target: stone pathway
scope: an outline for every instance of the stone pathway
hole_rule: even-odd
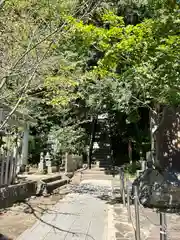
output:
[[[36,223],[33,227],[25,231],[22,235],[17,238],[17,240],[46,240],[51,239],[56,240],[114,240],[113,233],[114,235],[112,220],[113,217],[112,212],[112,207],[106,203],[106,201],[102,200],[103,196],[111,195],[111,189],[112,189],[110,180],[84,180],[78,187],[76,186],[72,187],[71,193],[66,196],[63,200],[58,203],[50,210],[39,220]]]
[[[135,233],[134,229],[135,225],[135,215],[134,206],[131,204],[131,213],[132,221],[128,222],[128,217],[127,208],[122,205],[120,197],[119,184],[119,178],[112,180],[112,176],[105,175],[101,172],[87,170],[82,177],[82,181],[80,185],[70,185],[68,190],[70,193],[60,201],[39,220],[36,223],[33,227],[27,230],[15,240],[47,240],[52,238],[54,240],[129,240],[135,240]],[[140,208],[141,240],[160,240],[159,231],[159,215],[151,209],[145,208]],[[168,236],[167,240],[180,240],[180,215],[176,214],[168,214],[167,220],[168,224]],[[99,180],[94,180],[95,177]],[[112,193],[112,188],[115,191]]]

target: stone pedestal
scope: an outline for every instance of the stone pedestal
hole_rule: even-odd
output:
[[[42,174],[45,174],[47,170],[46,171],[46,166],[44,158],[44,153],[41,153],[40,157],[40,161],[38,165],[38,172]]]
[[[96,161],[96,167],[99,168],[100,166],[100,161]]]
[[[46,161],[47,173],[50,174],[53,172],[52,168],[52,164],[51,160],[47,160],[49,161]]]
[[[48,151],[45,157],[45,161],[48,175],[49,173],[50,175],[53,171],[52,170],[52,165],[51,158],[49,153]]]

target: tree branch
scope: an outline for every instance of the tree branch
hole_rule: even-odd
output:
[[[30,48],[25,51],[17,60],[10,69],[10,73],[8,75],[4,76],[0,79],[0,90],[2,89],[5,84],[7,80],[7,77],[11,76],[12,71],[13,71],[26,55],[36,48],[41,44],[47,40],[55,34],[59,32],[59,31],[63,29],[66,24],[66,22],[65,22],[60,26],[59,26],[53,31],[46,36],[35,44]],[[81,19],[86,16],[86,14],[90,15],[90,11],[88,14],[88,8],[85,12],[80,18]],[[74,16],[83,9],[81,8],[77,10],[73,15]],[[98,2],[98,4],[96,4],[94,9],[91,10],[91,13],[99,4],[101,2]],[[66,31],[66,35],[70,30],[69,28],[69,31]],[[84,3],[84,9],[86,5]],[[93,2],[92,0],[91,5]]]
[[[44,59],[50,48],[52,44],[53,43],[49,44],[49,47],[39,62],[36,66],[32,74],[29,78],[24,85],[23,89],[22,87],[22,92],[21,96],[18,100],[14,107],[10,112],[6,118],[0,126],[0,131],[3,128],[10,118],[14,113],[22,100],[24,96],[24,94],[26,94],[27,87],[28,87],[30,83],[34,78],[36,74],[36,72],[41,63]]]

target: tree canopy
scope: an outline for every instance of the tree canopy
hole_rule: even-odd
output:
[[[114,1],[110,0],[98,1],[89,0],[59,1],[29,0],[31,1],[19,0],[13,1],[7,0],[1,6],[0,24],[1,34],[0,40],[1,58],[0,88],[2,95],[1,99],[13,107],[22,109],[38,119],[37,127],[32,130],[32,134],[37,135],[41,133],[48,142],[48,133],[59,139],[60,145],[64,150],[81,151],[87,145],[90,135],[89,124],[96,115],[107,112],[114,136],[117,132],[117,128],[120,117],[125,116],[126,124],[139,123],[141,116],[139,108],[147,108],[153,110],[156,104],[176,105],[180,104],[180,88],[179,84],[180,78],[179,66],[180,62],[180,14],[178,1],[170,0],[144,0],[138,1],[132,0]],[[123,137],[121,130],[119,134]]]

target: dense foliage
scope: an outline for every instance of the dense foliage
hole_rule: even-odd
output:
[[[142,148],[142,142],[149,142],[148,123],[142,125],[142,120],[149,121],[142,113],[144,108],[155,111],[155,105],[159,104],[176,105],[180,103],[180,74],[179,70],[180,58],[180,17],[178,1],[170,0],[163,1],[159,0],[143,0],[139,1],[131,0],[114,1],[110,0],[99,1],[87,0],[61,1],[45,0],[18,0],[14,1],[6,0],[1,7],[0,24],[1,35],[0,40],[1,57],[0,86],[3,101],[32,115],[38,120],[36,126],[30,130],[40,150],[31,143],[33,153],[38,153],[48,146],[48,138],[57,143],[55,153],[67,151],[79,153],[83,151],[90,142],[91,128],[91,121],[100,114],[108,113],[111,130],[111,137],[113,144],[126,142],[130,139],[134,141],[138,153]]]

